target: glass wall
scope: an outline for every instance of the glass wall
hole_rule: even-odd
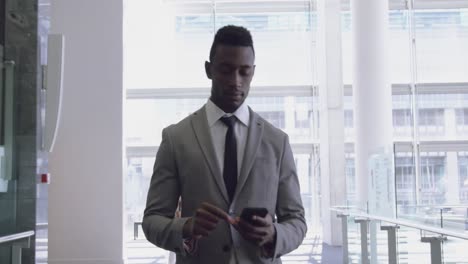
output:
[[[146,197],[152,173],[156,151],[161,140],[161,131],[163,127],[177,122],[200,108],[208,99],[127,99],[126,117],[131,125],[126,125],[127,145],[127,175],[125,184],[126,234],[128,238],[133,240],[135,235],[135,223],[141,222],[146,202]],[[316,109],[312,104],[313,98],[305,96],[275,96],[265,97],[251,96],[246,100],[250,107],[271,123],[289,134],[297,167],[303,203],[306,208],[306,218],[310,227],[319,228],[319,219],[317,215],[320,211],[318,165],[318,150],[312,146],[314,137],[313,126],[313,119]],[[136,116],[145,117],[134,120]],[[167,254],[161,251],[162,256]],[[139,236],[142,230],[138,230]]]
[[[12,65],[5,64],[5,9],[6,7],[4,1],[0,5],[1,32],[0,55],[0,211],[2,212],[0,216],[0,236],[9,235],[15,233],[15,228],[16,216],[15,212],[17,207],[16,194],[16,184],[13,180],[13,153],[14,131],[13,124],[14,120],[13,93],[14,89],[12,79]],[[0,244],[0,260],[4,259],[9,260],[10,256],[11,245],[6,245]]]
[[[231,24],[246,26],[254,35],[256,58],[256,71],[252,86],[271,86],[310,85],[314,76],[312,55],[315,51],[315,34],[317,27],[316,16],[312,9],[310,1],[286,1],[282,4],[275,1],[252,1],[250,3],[235,1],[155,1],[136,0],[127,2],[125,13],[126,21],[124,26],[125,38],[125,82],[127,89],[156,88],[178,88],[209,87],[209,82],[204,71],[204,62],[209,59],[209,49],[216,29],[224,25]],[[142,32],[153,32],[154,34],[142,34]],[[289,56],[280,56],[286,52]],[[164,41],[160,40],[164,35]]]
[[[316,50],[317,19],[314,1],[250,1],[160,1],[131,0],[126,3],[124,31],[125,47],[125,83],[127,90],[125,126],[127,153],[126,205],[127,217],[126,232],[128,239],[129,258],[131,259],[133,245],[137,244],[141,234],[134,240],[135,222],[141,221],[156,151],[161,141],[161,132],[164,127],[178,122],[198,109],[206,102],[210,92],[210,83],[204,71],[204,62],[209,60],[209,51],[215,31],[222,26],[232,24],[246,26],[253,34],[256,57],[256,71],[247,103],[256,112],[289,135],[298,171],[303,202],[306,207],[306,217],[310,227],[319,227],[320,201],[319,185],[318,110],[318,99],[315,95],[315,68],[313,55]],[[168,260],[168,254],[161,250],[159,256]],[[163,34],[165,41],[160,41]]]
[[[37,187],[36,168],[36,160],[38,148],[37,139],[37,120],[36,116],[38,104],[38,65],[35,59],[38,55],[37,46],[37,11],[33,2],[19,0],[17,1],[1,1],[0,6],[0,121],[0,237],[26,232],[35,231],[36,227],[36,191]],[[35,242],[33,234],[28,246],[22,245],[26,239],[17,240],[0,244],[0,263],[11,263],[13,245],[22,249],[21,260],[25,263],[35,263]]]
[[[443,1],[434,1],[440,4],[438,8],[417,9],[419,4],[426,2],[422,0],[415,0],[414,24],[416,47],[417,82],[422,83],[439,83],[468,82],[468,50],[465,48],[468,44],[468,9],[455,7],[451,8],[444,8]],[[466,6],[466,1],[459,1],[461,6]]]
[[[161,138],[161,130],[168,125],[177,122],[204,104],[209,94],[209,84],[202,65],[207,60],[213,34],[221,26],[230,23],[247,26],[253,33],[256,49],[257,69],[249,104],[266,119],[289,134],[301,182],[301,190],[309,224],[320,227],[320,210],[319,109],[320,98],[316,91],[317,79],[317,32],[319,28],[314,1],[199,1],[131,1],[126,5],[125,40],[125,83],[128,95],[126,117],[128,185],[126,202],[129,214],[127,225],[127,236],[133,239],[134,223],[140,220],[155,153]],[[428,223],[439,213],[441,207],[451,207],[443,212],[447,219],[466,219],[468,215],[463,206],[468,205],[468,145],[464,143],[468,138],[468,62],[468,1],[413,1],[415,6],[407,6],[403,0],[389,0],[389,79],[392,84],[392,117],[393,131],[397,216]],[[355,124],[352,80],[353,70],[351,14],[348,1],[342,1],[343,9],[341,17],[344,95],[345,171],[348,204],[353,204],[356,199],[355,145]]]
[[[389,38],[390,78],[393,84],[393,131],[395,144],[409,144],[409,149],[405,152],[395,152],[397,197],[399,205],[439,205],[454,202],[464,204],[465,200],[447,198],[447,185],[456,188],[454,193],[463,193],[463,185],[459,179],[464,177],[456,158],[447,158],[447,154],[451,149],[444,148],[443,142],[458,146],[464,151],[462,142],[466,139],[464,116],[468,103],[465,99],[468,93],[467,77],[468,73],[468,54],[465,48],[468,38],[466,1],[451,2],[437,1],[415,1],[413,8],[405,6],[404,1],[389,0]],[[351,15],[345,4],[342,16],[343,60],[344,83],[351,83],[353,68],[351,49],[346,43],[351,43]],[[352,101],[352,96],[345,96],[345,119],[348,142],[353,141],[353,109],[346,101]],[[428,152],[420,151],[425,146],[435,150]],[[455,180],[457,184],[448,184],[449,180]],[[448,178],[448,171],[456,175]],[[348,197],[352,200],[353,193],[348,193]],[[348,164],[348,168],[352,168],[352,164]],[[437,149],[434,144],[442,147]],[[353,175],[350,171],[347,175]]]

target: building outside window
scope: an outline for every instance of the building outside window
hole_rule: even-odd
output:
[[[445,167],[446,167],[444,154],[440,154],[440,156],[424,156],[422,157],[420,166],[421,170],[421,181],[420,185],[421,193],[421,204],[428,204],[433,205],[444,204],[446,199],[445,195],[447,191],[445,172]]]
[[[460,188],[459,193],[459,198],[461,203],[464,204],[468,204],[468,156],[466,152],[462,153],[460,153],[458,157],[459,187]]]
[[[461,134],[463,135],[468,134],[468,109],[466,108],[459,108],[455,110],[456,112],[456,127],[457,133]]]
[[[209,95],[209,84],[203,68],[215,30],[225,24],[243,25],[252,30],[256,47],[256,73],[248,103],[265,118],[288,134],[292,145],[300,179],[302,196],[306,209],[307,221],[314,221],[320,211],[320,166],[319,151],[320,95],[315,94],[317,68],[314,59],[319,53],[317,46],[317,31],[319,27],[314,1],[281,1],[288,4],[280,5],[276,0],[268,3],[229,1],[190,1],[180,4],[176,1],[164,1],[157,6],[145,6],[129,1],[125,28],[127,105],[126,120],[128,175],[127,183],[132,187],[126,193],[127,223],[127,236],[133,238],[133,223],[141,219],[140,209],[131,212],[130,208],[142,207],[145,199],[141,194],[147,191],[153,163],[163,128],[182,119],[203,105]],[[411,68],[410,12],[404,8],[389,10],[389,67],[393,93],[393,132],[395,145],[430,147],[432,151],[410,150],[395,153],[395,176],[398,208],[407,214],[414,213],[416,205],[442,205],[448,202],[449,171],[457,173],[460,203],[468,204],[468,155],[458,154],[458,163],[448,158],[447,142],[455,144],[468,138],[468,35],[468,8],[427,8],[414,10],[416,68]],[[348,92],[344,95],[345,144],[353,146],[355,121],[353,100],[352,75],[353,69],[351,45],[343,45],[343,81]],[[355,153],[353,147],[344,153],[347,196],[350,202],[356,199]],[[342,14],[342,43],[352,43],[350,9],[345,9]],[[304,92],[299,95],[290,93],[299,88]],[[411,94],[410,85],[417,87],[417,93]],[[161,35],[167,40],[163,43],[158,40]],[[416,169],[414,164],[419,164],[419,176]],[[152,10],[159,10],[156,16]],[[153,17],[154,21],[145,20]]]
[[[445,130],[444,121],[445,121],[444,116],[444,109],[420,109],[418,118],[419,130],[422,135],[443,135]]]

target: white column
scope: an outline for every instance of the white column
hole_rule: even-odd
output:
[[[327,0],[325,1],[318,1],[319,29],[318,41],[319,51],[318,69],[319,73],[320,115],[320,160],[322,183],[322,215],[323,241],[328,244],[333,245],[342,245],[341,221],[335,214],[330,211],[331,207],[337,205],[344,205],[346,200],[345,162],[344,149],[344,123],[343,100],[342,66],[341,45],[341,0]]]
[[[124,264],[123,243],[123,127],[122,117],[124,96],[122,78],[123,65],[122,58],[123,45],[122,40],[123,8],[122,0],[87,0],[73,1],[51,0],[51,33],[60,33],[65,35],[65,55],[63,105],[61,121],[55,146],[49,161],[51,176],[51,183],[49,191],[49,243],[48,264]]]
[[[353,92],[355,105],[356,151],[356,159],[357,199],[359,207],[368,208],[370,213],[391,217],[395,215],[393,154],[392,121],[392,95],[390,82],[388,76],[388,0],[351,0],[351,8],[354,64],[353,75]],[[377,263],[377,230],[375,224],[370,224],[370,263]]]
[[[380,153],[385,149],[390,152],[392,151],[392,106],[391,87],[388,76],[387,40],[388,36],[388,1],[382,0],[351,0],[351,8],[354,58],[353,81],[353,90],[355,106],[356,147],[357,197],[359,205],[366,208],[368,201],[369,168],[368,164],[371,154]]]

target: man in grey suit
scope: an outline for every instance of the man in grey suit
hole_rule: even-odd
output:
[[[163,130],[161,143],[156,158],[143,219],[143,230],[148,240],[159,247],[175,252],[177,256],[177,263],[281,263],[280,256],[294,250],[301,244],[307,230],[294,159],[287,135],[263,119],[244,103],[249,91],[251,81],[255,71],[255,55],[252,38],[249,31],[243,27],[227,26],[218,30],[210,51],[210,61],[205,63],[206,76],[212,81],[211,96],[203,107],[182,121]],[[267,208],[268,214],[251,216],[247,219],[239,217],[245,207]],[[174,217],[179,199],[181,199],[181,218]]]

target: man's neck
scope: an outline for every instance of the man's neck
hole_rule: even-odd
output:
[[[235,111],[236,113],[237,108],[238,110],[240,106],[236,108],[232,109],[224,108],[218,103],[210,97],[210,99],[215,105],[226,113],[233,114]]]

